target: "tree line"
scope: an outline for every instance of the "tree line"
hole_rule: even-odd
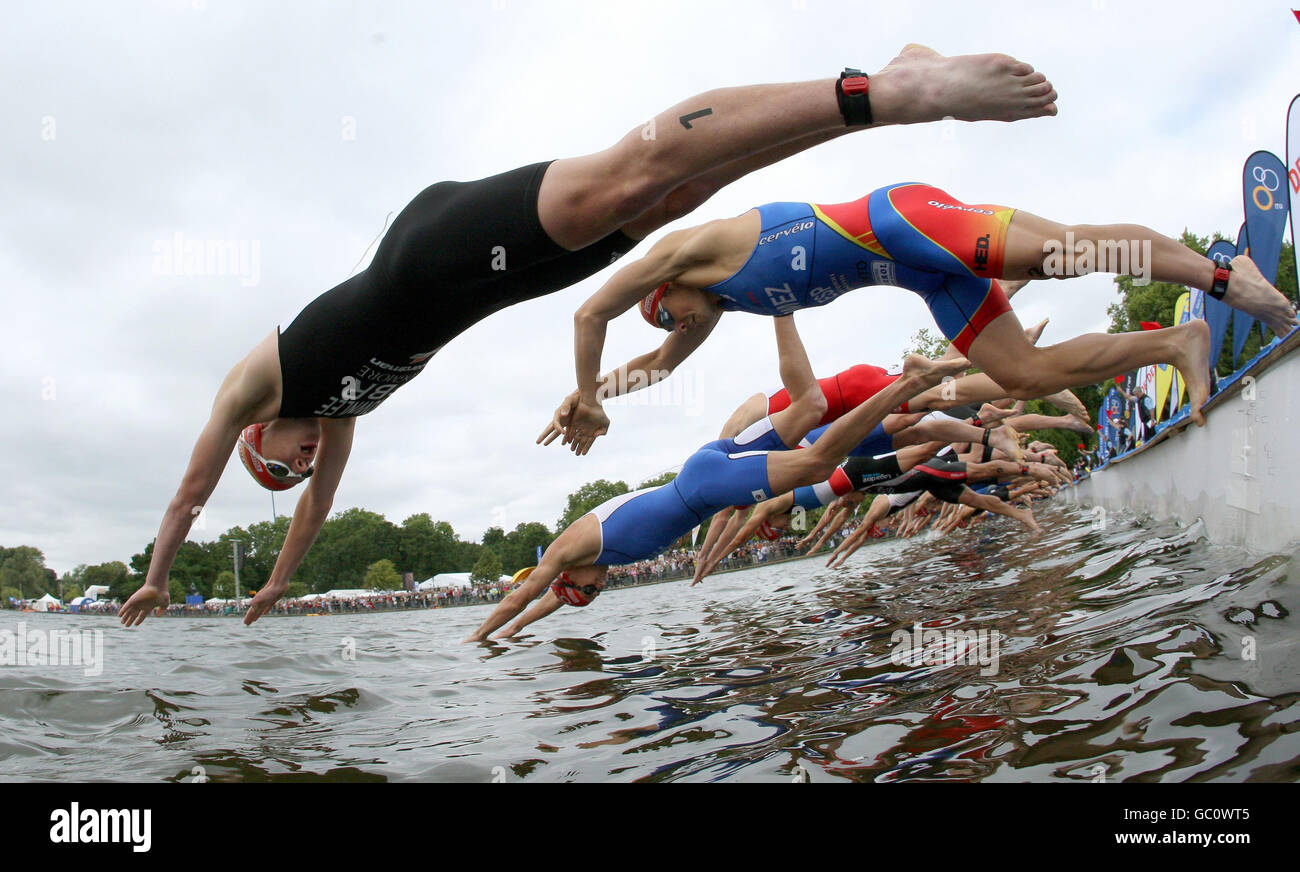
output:
[[[338,513],[325,522],[314,544],[289,582],[289,597],[343,588],[401,589],[404,572],[420,581],[441,573],[470,572],[473,580],[491,581],[537,563],[537,548],[544,550],[563,529],[601,503],[631,490],[626,482],[601,480],[585,484],[570,495],[554,531],[541,522],[522,522],[509,532],[497,526],[489,527],[478,542],[462,540],[448,521],[435,520],[427,513],[413,514],[397,526],[381,514],[354,507]],[[169,592],[173,602],[182,602],[191,591],[208,599],[235,595],[234,543],[243,542],[243,558],[238,581],[244,597],[259,589],[270,576],[289,529],[291,516],[279,516],[275,520],[230,528],[211,541],[188,540],[181,545],[169,574]],[[61,576],[46,566],[42,550],[29,546],[0,549],[0,602],[7,604],[10,599],[37,599],[48,593],[67,601],[95,585],[108,586],[107,598],[124,600],[143,584],[151,564],[154,542],[128,560],[78,566]],[[649,487],[672,480],[673,472],[636,486]]]

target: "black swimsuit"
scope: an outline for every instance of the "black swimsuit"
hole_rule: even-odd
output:
[[[395,390],[420,373],[436,351],[478,321],[509,305],[558,291],[600,271],[637,244],[620,230],[579,251],[569,252],[550,239],[541,225],[536,204],[547,161],[472,182],[442,182],[425,189],[399,214],[381,242],[369,268],[316,298],[280,333],[278,344],[283,386],[279,417],[355,417],[372,411]]]
[[[853,489],[872,494],[895,494],[924,491],[945,502],[958,502],[965,489],[966,466],[964,462],[943,459],[938,457],[917,465],[905,472],[901,471],[895,454],[871,458],[851,458],[842,467]]]

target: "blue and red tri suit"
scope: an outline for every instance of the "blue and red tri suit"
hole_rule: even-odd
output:
[[[664,485],[615,497],[592,510],[600,526],[602,538],[602,551],[595,561],[596,565],[621,565],[653,557],[664,551],[674,542],[726,506],[747,506],[773,497],[767,472],[768,452],[788,450],[773,427],[771,418],[763,418],[733,438],[715,440],[704,445],[690,457],[674,480]]]
[[[1001,276],[1007,229],[1015,210],[1000,206],[964,204],[934,186],[906,182],[878,190],[855,202],[831,205],[785,202],[760,205],[761,230],[755,249],[744,266],[727,280],[703,289],[720,296],[723,309],[775,316],[829,303],[846,292],[869,285],[895,285],[921,294],[940,329],[963,355],[988,323],[1011,308],[996,278]]]

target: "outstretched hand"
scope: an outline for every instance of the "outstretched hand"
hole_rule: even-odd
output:
[[[537,444],[548,445],[565,432],[570,425],[572,412],[578,401],[579,393],[575,391],[567,396],[557,408],[550,422],[536,440]]]
[[[123,626],[132,627],[143,623],[151,611],[157,616],[161,616],[170,603],[170,597],[167,589],[145,585],[135,592],[119,610],[118,615]]]
[[[537,439],[537,444],[548,445],[561,435],[562,445],[570,445],[570,450],[579,455],[586,455],[596,438],[608,432],[610,422],[599,402],[592,404],[582,402],[575,390],[557,408],[550,423]]]
[[[270,610],[287,591],[288,585],[286,581],[282,584],[267,584],[260,589],[252,600],[244,618],[245,625],[250,625]]]
[[[581,456],[587,454],[596,438],[608,432],[610,422],[599,403],[590,404],[579,401],[572,409],[569,424],[564,433],[562,444],[567,444],[574,453]]]

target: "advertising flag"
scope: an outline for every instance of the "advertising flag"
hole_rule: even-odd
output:
[[[1286,155],[1288,162],[1288,195],[1293,251],[1296,260],[1297,276],[1300,276],[1300,246],[1295,246],[1296,234],[1295,208],[1300,197],[1300,94],[1290,104],[1287,121]]]
[[[1233,310],[1225,303],[1206,294],[1205,299],[1205,317],[1211,330],[1211,363],[1216,364],[1222,351]],[[1220,240],[1213,243],[1207,252],[1207,256],[1218,263],[1226,265],[1237,252],[1234,244],[1226,240]]]

